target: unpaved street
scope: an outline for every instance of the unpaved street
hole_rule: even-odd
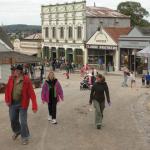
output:
[[[36,90],[39,106],[39,110],[37,114],[32,113],[31,108],[29,111],[29,119],[28,119],[31,135],[31,140],[28,146],[22,146],[19,138],[16,142],[11,140],[12,133],[10,127],[9,119],[8,114],[8,108],[6,107],[4,102],[0,101],[0,150],[149,150],[150,144],[142,123],[142,119],[138,113],[139,107],[139,99],[143,99],[143,95],[149,94],[149,89],[139,88],[124,88],[120,87],[122,78],[113,76],[114,77],[108,76],[106,78],[109,85],[112,104],[110,108],[106,103],[106,108],[104,114],[104,127],[100,130],[95,129],[94,122],[94,111],[93,107],[88,105],[90,91],[80,91],[79,88],[80,77],[76,74],[71,76],[71,80],[66,80],[62,74],[58,74],[57,76],[63,86],[65,95],[64,102],[58,104],[58,116],[57,114],[58,125],[53,125],[47,121],[47,117],[48,113],[46,105],[41,104],[40,95],[41,89]],[[150,124],[150,122],[146,122]]]

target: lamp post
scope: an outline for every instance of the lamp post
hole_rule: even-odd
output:
[[[105,67],[104,74],[107,74],[107,63],[106,58],[107,60],[106,53],[106,48],[105,51]]]
[[[135,48],[132,53],[134,56],[134,74],[136,77],[136,54],[137,50]]]

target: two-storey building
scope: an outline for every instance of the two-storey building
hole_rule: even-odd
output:
[[[50,5],[42,6],[41,9],[42,32],[42,38],[43,40],[42,45],[42,49],[41,53],[43,58],[47,59],[54,58],[60,59],[62,58],[66,58],[64,59],[72,62],[72,61],[77,64],[84,64],[88,63],[88,52],[86,48],[86,43],[95,33],[100,25],[104,27],[130,27],[130,18],[111,9],[102,7],[87,7],[86,5],[86,1],[82,1],[80,2],[66,3],[62,4]]]

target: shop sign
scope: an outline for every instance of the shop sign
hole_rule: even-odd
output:
[[[50,46],[53,47],[63,47],[76,48],[82,48],[83,46],[84,45],[78,44],[71,44],[67,43],[69,44],[59,43],[50,43]]]
[[[116,46],[112,46],[102,45],[86,45],[87,48],[100,49],[112,50],[116,50],[118,48]]]

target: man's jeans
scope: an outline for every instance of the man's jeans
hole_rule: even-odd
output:
[[[96,100],[93,100],[93,104],[95,108],[95,124],[96,126],[101,125],[102,125],[103,113],[105,107],[105,103],[103,102],[104,103],[100,103]]]
[[[21,134],[21,137],[24,139],[28,139],[29,137],[30,136],[28,127],[27,122],[27,109],[23,109],[20,104],[14,104],[10,106],[9,109],[10,120],[11,122],[11,127],[14,133],[17,134]]]

